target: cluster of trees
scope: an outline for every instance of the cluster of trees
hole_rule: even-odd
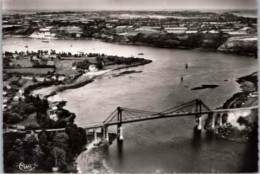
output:
[[[19,122],[23,120],[29,116],[29,115],[37,112],[44,113],[45,113],[49,106],[48,101],[44,99],[42,100],[38,97],[28,96],[30,97],[25,98],[25,100],[17,105],[12,107],[12,108],[5,111],[4,110],[3,117],[3,122],[7,124],[14,124]]]
[[[104,56],[100,58],[105,64],[126,64],[141,63],[146,63],[144,62],[149,61],[142,58],[132,57],[127,57],[111,56]]]
[[[257,72],[255,72],[249,75],[244,76],[237,79],[237,82],[241,84],[243,82],[248,81],[254,83],[256,90],[258,89],[258,84],[257,86],[258,80]]]
[[[88,69],[90,65],[89,61],[87,60],[89,59],[85,59],[85,60],[79,62],[75,62],[74,61],[73,66],[75,66],[79,69]]]
[[[213,49],[216,50],[220,45],[224,43],[227,39],[223,34],[221,31],[220,33],[216,34],[202,33],[189,34],[189,35],[185,34],[181,35],[162,33],[154,34],[149,34],[139,33],[136,35],[127,37],[128,41],[131,43],[141,43],[158,47],[167,48],[200,48],[200,47]]]
[[[83,150],[87,142],[85,129],[78,127],[74,124],[69,124],[66,128],[64,133],[49,133],[43,130],[38,134],[31,132],[27,132],[26,134],[16,133],[9,133],[4,135],[4,162],[5,172],[11,172],[11,169],[17,166],[21,162],[25,164],[36,165],[36,169],[45,172],[51,172],[53,167],[58,167],[60,172],[69,173],[76,172],[76,168],[74,165],[76,156]]]

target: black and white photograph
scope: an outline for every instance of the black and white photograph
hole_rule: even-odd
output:
[[[120,174],[197,174],[258,173],[258,53],[257,0],[1,0],[2,18],[2,127],[3,172],[23,174],[27,173]]]

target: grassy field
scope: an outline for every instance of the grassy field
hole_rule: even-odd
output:
[[[26,119],[18,123],[17,124],[17,125],[21,125],[26,127],[31,126],[35,126],[40,127],[40,126],[37,121],[36,118],[36,113],[32,113],[34,114],[29,115]]]
[[[28,80],[22,79],[18,82],[20,82],[22,86],[22,89],[25,89],[30,86],[34,84],[35,84],[32,80]]]
[[[73,70],[71,69],[72,67],[73,62],[81,61],[81,59],[77,59],[73,60],[57,60],[56,63],[56,73],[60,74],[64,74],[66,76],[70,76],[70,75],[78,73],[78,71],[77,70]]]
[[[45,75],[49,72],[53,72],[54,70],[54,68],[21,68],[19,69],[4,69],[4,71],[6,71],[8,73],[13,73],[28,74],[41,75]]]
[[[31,62],[28,58],[24,58],[20,59],[11,61],[16,65],[20,65],[22,67],[32,67],[33,66]]]

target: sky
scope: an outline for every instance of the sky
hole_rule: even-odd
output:
[[[2,8],[4,11],[9,10],[165,10],[202,9],[206,10],[209,9],[256,9],[257,4],[256,1],[258,0],[2,0]]]

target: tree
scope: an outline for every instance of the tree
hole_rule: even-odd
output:
[[[66,153],[65,150],[59,147],[55,147],[57,146],[53,147],[51,151],[51,155],[53,156],[55,162],[53,163],[55,163],[54,166],[57,167],[64,169],[68,168],[67,167],[66,157]]]
[[[86,136],[87,138],[85,130],[82,128],[77,127],[77,125],[73,124],[71,124],[66,127],[65,131],[69,137],[69,144],[71,151],[75,154],[79,154],[82,150],[82,149],[86,144],[87,143]]]
[[[7,153],[7,158],[5,160],[6,167],[12,167],[21,160],[19,159],[20,157],[18,153],[15,151],[13,150]]]
[[[103,69],[103,59],[100,57],[98,57],[96,58],[97,62],[97,67],[99,70]]]
[[[5,112],[4,112],[3,116],[3,120],[5,123],[12,124],[19,122],[24,118],[17,113]]]
[[[67,149],[68,147],[68,142],[69,138],[67,134],[65,133],[57,133],[54,137],[53,141],[53,145],[60,148]]]

